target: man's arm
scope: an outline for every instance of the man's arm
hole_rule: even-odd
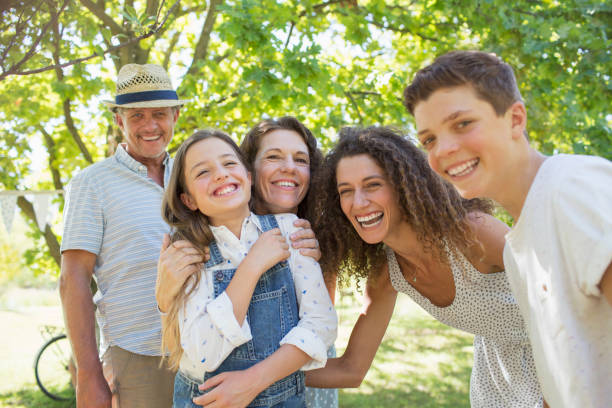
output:
[[[98,407],[111,407],[111,391],[104,377],[101,364],[98,355],[95,332],[95,326],[94,307],[90,285],[96,259],[96,254],[81,250],[68,250],[63,252],[62,256],[60,282],[60,294],[68,336],[70,340],[77,369],[77,406]]]

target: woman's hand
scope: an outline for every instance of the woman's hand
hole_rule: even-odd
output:
[[[209,259],[208,248],[206,248],[206,255],[204,258],[201,254],[190,242],[183,240],[170,244],[170,238],[166,233],[163,240],[157,267],[156,296],[157,301],[160,311],[165,312],[169,309],[171,303],[187,279],[194,273],[198,272],[201,268],[203,263]]]
[[[293,225],[303,230],[297,231],[290,236],[292,243],[292,247],[298,249],[301,254],[312,258],[316,261],[319,261],[321,257],[321,253],[318,242],[312,229],[309,221],[304,219],[298,219],[293,222]]]
[[[230,371],[219,374],[209,379],[198,387],[202,391],[214,388],[209,392],[193,399],[194,404],[212,408],[239,408],[246,407],[262,390],[257,381],[247,370],[242,371]]]

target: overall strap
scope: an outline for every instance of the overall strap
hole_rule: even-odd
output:
[[[210,255],[210,259],[206,262],[205,267],[208,268],[212,267],[219,264],[220,263],[224,262],[224,259],[216,242],[217,241],[212,241],[209,246]]]
[[[276,219],[274,215],[270,214],[266,215],[256,215],[260,223],[262,230],[265,232],[272,229],[278,228],[278,224]]]

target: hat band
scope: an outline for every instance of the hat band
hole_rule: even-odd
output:
[[[124,94],[116,96],[115,100],[117,105],[121,105],[129,103],[149,101],[156,100],[178,100],[178,97],[175,91],[171,90],[158,90],[156,91],[148,91],[129,93]]]

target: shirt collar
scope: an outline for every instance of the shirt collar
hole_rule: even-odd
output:
[[[261,233],[263,230],[260,224],[258,217],[251,211],[249,215],[244,219],[241,228],[241,237],[243,236],[246,228],[249,223],[254,224]],[[224,225],[218,226],[214,226],[210,225],[210,228],[217,241],[219,237],[225,237],[229,234],[234,237],[234,234]]]
[[[146,166],[136,160],[126,151],[124,142],[118,145],[114,156],[118,162],[135,172],[141,174],[148,175]],[[165,156],[163,162],[164,167],[165,165],[166,173],[169,169],[169,165],[170,155],[165,151]]]

